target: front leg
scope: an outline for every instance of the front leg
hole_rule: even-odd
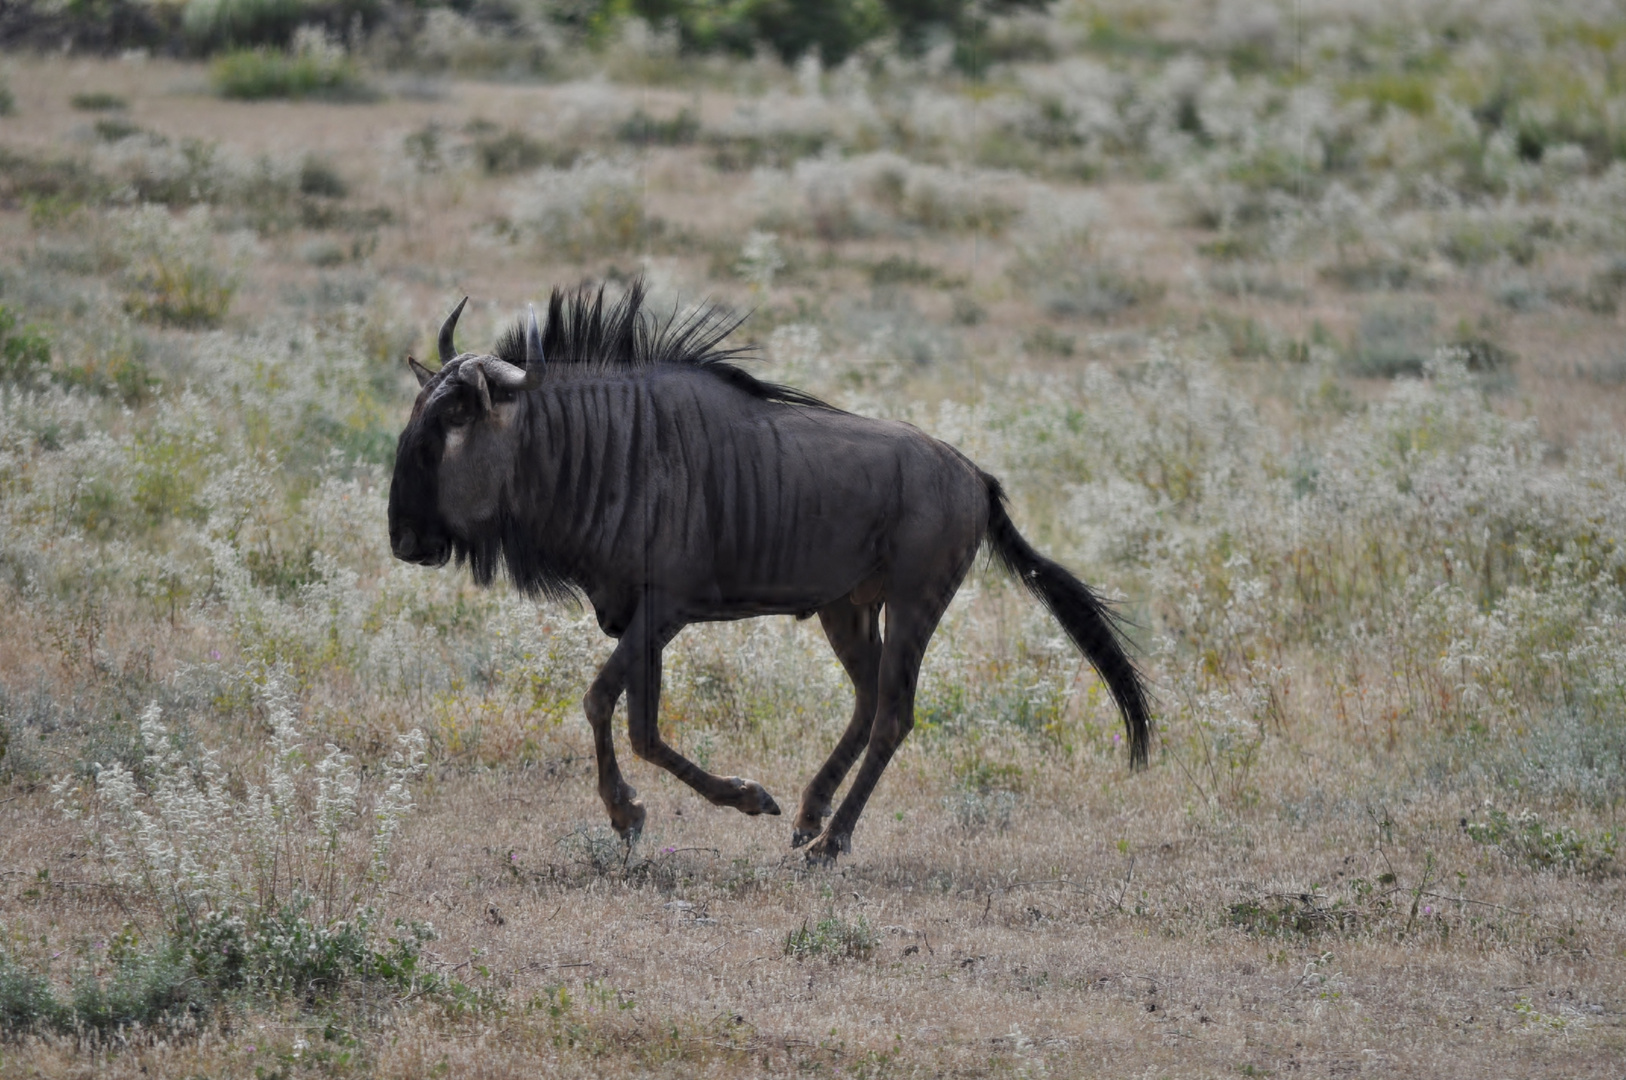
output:
[[[662,649],[685,624],[668,600],[653,593],[644,595],[628,622],[617,646],[595,680],[583,704],[594,733],[599,792],[617,832],[629,841],[637,837],[645,821],[645,810],[634,789],[622,778],[615,757],[611,724],[614,708],[624,690],[628,696],[629,737],[635,754],[668,770],[715,805],[731,806],[748,814],[779,814],[778,805],[759,783],[737,777],[719,777],[708,774],[662,741],[658,725]]]
[[[630,657],[627,686],[629,737],[634,752],[640,757],[667,770],[713,804],[731,807],[749,815],[779,815],[780,808],[760,783],[742,777],[718,777],[700,768],[664,741],[659,731],[658,718],[663,649],[685,625],[681,618],[662,607],[659,597],[648,597],[633,621],[620,647],[631,645],[635,653]]]
[[[584,709],[593,732],[598,775],[598,790],[609,814],[613,828],[629,844],[636,840],[644,824],[646,813],[636,791],[621,775],[615,755],[612,724],[614,707],[622,692],[625,681],[624,665],[617,666],[613,655],[601,670],[584,699]]]

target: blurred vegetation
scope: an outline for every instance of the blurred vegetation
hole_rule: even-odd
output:
[[[836,65],[869,44],[891,37],[906,55],[919,55],[937,43],[949,43],[955,63],[972,72],[1013,54],[1013,40],[993,27],[999,16],[1044,9],[1046,0],[565,0],[537,5],[503,2],[480,5],[454,3],[442,8],[393,0],[189,0],[182,4],[127,0],[76,0],[64,6],[41,0],[22,0],[10,14],[5,36],[15,42],[44,41],[51,33],[64,34],[80,48],[108,51],[138,46],[202,55],[249,49],[288,50],[301,27],[317,27],[338,37],[354,40],[380,30],[395,34],[438,9],[455,17],[534,34],[541,24],[594,48],[613,40],[625,19],[635,17],[675,34],[683,53],[749,56],[761,46],[788,62],[815,53],[826,65]],[[1032,51],[1030,44],[1015,43],[1014,52]]]
[[[332,100],[363,100],[371,95],[353,62],[341,54],[328,54],[312,51],[287,54],[262,48],[236,50],[222,55],[211,64],[210,77],[222,97],[251,101],[268,99],[317,97]]]

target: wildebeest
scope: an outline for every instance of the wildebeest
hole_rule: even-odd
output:
[[[612,710],[625,690],[633,752],[673,773],[713,803],[753,814],[781,812],[770,794],[756,781],[708,774],[663,741],[657,723],[663,649],[687,624],[773,614],[816,615],[856,691],[853,715],[831,754],[804,790],[793,826],[793,845],[810,844],[809,859],[829,861],[850,848],[852,830],[886,765],[912,726],[917,673],[929,638],[983,543],[1048,608],[1098,671],[1124,714],[1133,767],[1144,767],[1151,723],[1142,679],[1125,651],[1113,613],[1089,587],[1027,544],[1007,515],[1000,483],[955,449],[907,424],[855,416],[798,391],[759,380],[732,363],[741,353],[722,344],[739,323],[713,306],[682,320],[652,318],[637,284],[607,307],[603,291],[552,292],[544,330],[532,309],[527,322],[508,331],[491,354],[459,353],[452,342],[461,302],[440,327],[438,373],[407,358],[422,387],[399,441],[389,497],[389,534],[396,558],[438,566],[454,556],[484,585],[503,567],[514,585],[531,595],[587,596],[604,631],[619,641],[583,700],[595,742],[599,791],[615,829],[630,842],[640,831],[646,811],[617,768],[611,731]],[[861,752],[865,760],[832,818],[832,797]]]

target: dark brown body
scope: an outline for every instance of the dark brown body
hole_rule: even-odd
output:
[[[627,363],[550,363],[535,389],[490,396],[484,373],[517,371],[492,357],[455,356],[428,382],[401,441],[391,496],[391,536],[398,557],[434,563],[455,552],[488,581],[500,559],[518,584],[540,591],[580,590],[592,603],[602,628],[620,641],[586,695],[585,708],[595,736],[600,791],[615,827],[629,838],[641,828],[645,811],[616,763],[609,724],[615,703],[626,692],[632,747],[716,803],[751,813],[779,813],[774,800],[754,781],[709,775],[663,742],[657,725],[662,649],[686,624],[772,614],[816,615],[855,686],[855,713],[833,752],[803,793],[792,838],[822,860],[848,849],[854,825],[888,761],[912,725],[915,685],[926,644],[984,540],[1047,603],[1102,673],[1124,709],[1137,761],[1144,759],[1148,720],[1139,681],[1099,600],[1081,583],[1032,551],[1009,524],[997,483],[951,447],[905,424],[855,416],[757,382],[710,357],[661,357],[658,338],[640,341],[632,329],[624,345]],[[551,356],[568,355],[570,321],[619,316],[561,310],[557,298],[550,321]],[[826,826],[833,794],[860,753],[865,759],[846,797]]]

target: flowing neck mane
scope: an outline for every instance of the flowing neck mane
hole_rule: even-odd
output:
[[[672,365],[701,369],[758,399],[817,408],[831,408],[824,401],[797,389],[761,380],[737,366],[734,361],[755,355],[750,346],[726,346],[722,344],[745,320],[720,306],[709,303],[679,318],[676,313],[662,318],[646,308],[647,289],[639,278],[620,299],[606,303],[604,287],[582,287],[568,294],[555,287],[550,297],[542,344],[547,367],[625,371]],[[499,338],[493,355],[518,367],[526,367],[525,326],[518,321]]]

